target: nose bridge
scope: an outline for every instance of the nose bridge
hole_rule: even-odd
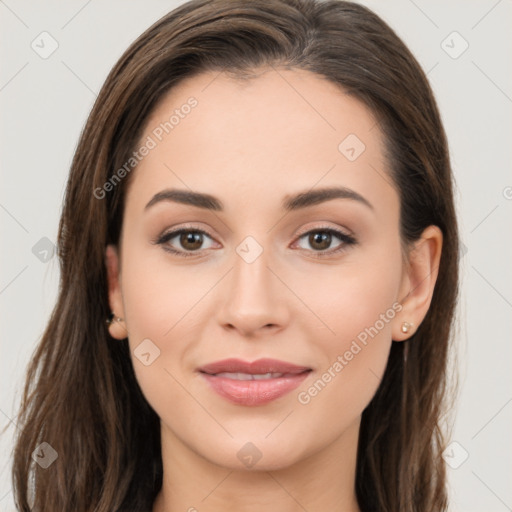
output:
[[[279,290],[282,285],[271,269],[271,256],[270,249],[265,247],[252,236],[247,236],[235,249],[236,254],[233,255],[233,268],[228,279],[229,283],[224,290],[223,305],[220,310],[220,321],[225,325],[229,325],[247,333],[269,325],[275,326],[282,326],[286,318],[283,290]]]

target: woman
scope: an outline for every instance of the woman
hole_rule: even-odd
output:
[[[135,41],[110,72],[85,125],[71,168],[58,236],[61,282],[57,304],[28,371],[14,456],[13,479],[18,510],[114,511],[239,510],[441,511],[448,509],[440,423],[445,399],[446,365],[458,285],[458,236],[447,142],[433,94],[420,66],[395,33],[369,9],[351,2],[302,0],[192,0],[163,17]]]

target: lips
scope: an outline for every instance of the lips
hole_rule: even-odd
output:
[[[229,359],[205,365],[197,370],[217,394],[235,404],[249,406],[262,405],[281,397],[294,389],[308,376],[312,369],[310,368],[272,359],[262,359],[251,362],[247,362],[236,359]]]
[[[300,366],[287,362],[266,358],[268,359],[261,359],[251,362],[247,362],[237,359],[228,359],[211,363],[199,368],[199,371],[205,373],[212,375],[216,375],[222,373],[259,375],[270,374],[290,374],[295,375],[312,369],[304,366]]]

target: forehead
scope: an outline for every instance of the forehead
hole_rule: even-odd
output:
[[[140,145],[151,139],[153,147],[137,166],[130,189],[137,189],[136,198],[145,198],[165,187],[179,186],[223,197],[222,192],[248,201],[261,199],[260,194],[278,199],[290,192],[320,186],[344,185],[357,189],[361,193],[376,197],[384,193],[396,200],[390,178],[386,179],[387,165],[383,156],[383,140],[375,118],[366,106],[326,79],[306,70],[262,69],[256,78],[241,81],[221,72],[206,72],[184,80],[163,97],[147,121]]]

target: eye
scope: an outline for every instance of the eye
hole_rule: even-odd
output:
[[[306,244],[313,248],[313,252],[316,252],[313,257],[324,257],[341,252],[347,249],[347,246],[354,245],[357,243],[354,237],[341,231],[331,228],[318,228],[307,232],[300,236],[298,240],[305,240]],[[334,249],[328,250],[336,238],[341,242]],[[309,248],[301,246],[304,250]]]
[[[203,247],[204,238],[213,239],[205,231],[198,229],[194,229],[180,228],[180,229],[164,233],[152,242],[163,246],[163,249],[173,254],[186,257],[189,256],[194,256],[202,249],[207,249],[212,247],[211,245],[207,247]],[[181,246],[181,248],[175,249],[172,244],[177,244]]]
[[[184,227],[173,231],[165,232],[152,241],[152,243],[163,246],[164,250],[178,256],[186,257],[199,255],[203,249],[209,249],[213,247],[212,243],[208,246],[204,247],[205,237],[211,241],[213,241],[212,237],[206,232],[200,229]],[[349,246],[357,243],[356,239],[352,236],[341,231],[328,227],[311,230],[301,235],[298,239],[299,241],[303,240],[312,247],[312,251],[306,247],[301,246],[301,248],[313,253],[313,257],[325,257],[342,252]],[[334,249],[328,250],[336,238],[340,242]]]

